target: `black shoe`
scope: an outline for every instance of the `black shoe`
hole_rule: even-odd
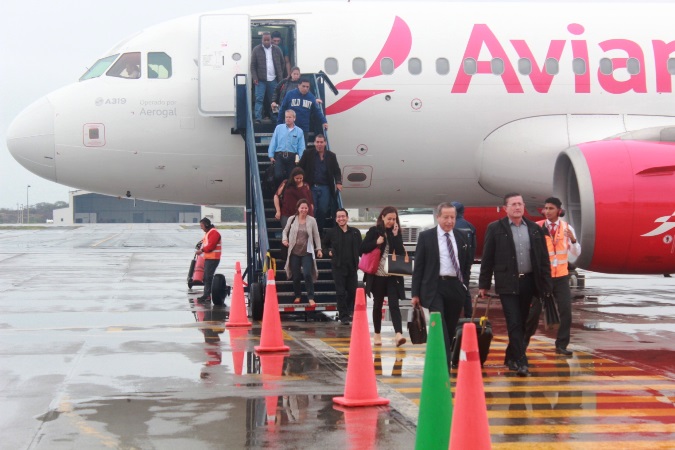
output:
[[[347,317],[344,318],[340,320],[343,325],[350,325],[351,323],[350,319]]]
[[[555,353],[561,355],[568,356],[572,356],[573,354],[573,352],[564,348],[560,347],[556,347],[555,349]]]
[[[209,301],[210,300],[210,296],[199,296],[201,297],[197,297],[197,300],[201,302]]]
[[[517,375],[521,377],[527,377],[529,374],[529,367],[526,365],[522,365],[518,367],[517,371]]]
[[[511,371],[518,371],[519,367],[519,366],[516,361],[512,360],[508,360],[506,363],[506,364]]]

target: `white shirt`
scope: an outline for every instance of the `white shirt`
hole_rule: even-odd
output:
[[[567,226],[570,230],[575,238],[576,243],[572,243],[568,237],[568,253],[575,257],[579,256],[581,251],[581,247],[575,231],[571,225],[567,224]],[[556,222],[552,222],[546,218],[545,224],[550,232],[551,225],[555,224],[557,230],[559,229],[561,220],[559,218]]]
[[[270,45],[269,49],[263,46],[264,52],[265,50],[266,61],[267,81],[273,81],[276,79],[276,75],[273,61],[272,52],[273,47]]]
[[[437,224],[437,233],[440,257],[440,269],[439,276],[458,276],[451,262],[445,234],[446,232]],[[450,240],[452,244],[455,255],[457,258],[458,252],[456,241],[452,229],[449,233]],[[459,267],[459,262],[457,259],[457,264]]]

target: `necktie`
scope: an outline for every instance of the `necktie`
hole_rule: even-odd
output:
[[[556,229],[556,224],[554,223],[552,223],[549,225],[549,229],[551,237],[555,237]]]
[[[451,262],[459,280],[463,283],[463,279],[462,275],[457,258],[456,258],[452,243],[450,239],[449,233],[445,233],[446,241],[448,248]]]

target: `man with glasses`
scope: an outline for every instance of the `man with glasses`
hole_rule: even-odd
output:
[[[327,230],[323,242],[324,248],[328,249],[328,253],[332,260],[332,272],[336,290],[338,314],[339,320],[345,325],[349,325],[353,314],[357,281],[357,274],[359,259],[359,250],[362,240],[361,232],[357,229],[347,225],[348,219],[348,213],[345,209],[341,208],[336,211],[336,222],[338,226]]]

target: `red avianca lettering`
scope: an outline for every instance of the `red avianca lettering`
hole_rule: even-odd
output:
[[[608,58],[612,61],[612,72],[604,75],[598,67],[597,79],[601,88],[608,93],[619,94],[628,92],[647,93],[647,73],[644,52],[638,43],[627,39],[611,39],[598,43],[599,48],[605,52],[616,50],[625,52],[625,57]],[[504,62],[504,69],[500,77],[508,93],[524,93],[523,86],[500,41],[486,24],[475,24],[464,52],[463,60],[472,59],[476,61],[476,74],[492,74],[490,60],[480,60],[479,56],[484,48],[490,54],[491,59],[498,58]],[[667,42],[660,40],[652,40],[654,56],[657,93],[672,93],[672,79],[668,69],[668,61],[675,49],[675,41]],[[522,40],[510,40],[511,44],[520,58],[527,58],[532,64],[532,69],[529,75],[533,88],[540,93],[548,93],[555,75],[546,73],[543,61],[540,67],[526,41]],[[571,44],[573,58],[583,60],[588,67],[583,74],[575,74],[574,93],[591,93],[591,73],[587,40],[572,39]],[[468,75],[460,64],[452,89],[452,93],[467,93],[472,79],[477,75]],[[629,58],[634,58],[639,63],[640,71],[635,74],[629,74],[628,79],[618,80],[614,75],[617,69],[626,69]],[[546,57],[560,61],[566,40],[551,40]],[[570,24],[567,31],[576,36],[583,34],[584,26],[577,24]]]

